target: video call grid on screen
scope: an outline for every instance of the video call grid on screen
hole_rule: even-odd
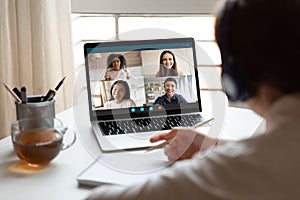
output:
[[[172,39],[133,41],[125,41],[98,43],[89,43],[85,44],[85,55],[86,57],[88,93],[92,118],[109,116],[114,115],[130,114],[131,116],[160,115],[162,111],[172,114],[184,113],[193,111],[197,112],[201,112],[201,106],[199,89],[199,85],[195,55],[194,40],[191,38]],[[130,97],[134,102],[136,106],[125,108],[105,108],[104,106],[111,98],[111,87],[116,80],[105,80],[105,74],[108,66],[107,59],[110,54],[120,54],[124,56],[126,60],[126,66],[124,69],[128,74],[128,79],[122,79],[128,83],[130,91]],[[162,106],[153,103],[157,98],[165,94],[163,83],[167,77],[174,78],[177,83],[176,94],[182,95],[188,103],[176,104],[170,104]],[[166,50],[173,52],[178,68],[183,73],[177,76],[169,76],[157,77],[155,76],[160,66],[160,54]]]

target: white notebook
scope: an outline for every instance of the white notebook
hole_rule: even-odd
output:
[[[97,186],[103,184],[111,184],[122,185],[126,186],[132,184],[145,181],[148,178],[161,173],[165,170],[168,164],[167,159],[163,154],[163,150],[159,149],[148,153],[144,151],[139,154],[133,155],[132,154],[128,156],[128,153],[118,154],[112,154],[104,157],[100,157],[92,163],[77,176],[77,182],[81,185],[93,186]]]

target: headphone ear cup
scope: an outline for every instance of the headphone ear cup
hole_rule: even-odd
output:
[[[250,95],[248,91],[247,87],[245,87],[244,81],[241,80],[242,77],[237,75],[232,69],[231,71],[231,67],[227,65],[225,68],[223,64],[222,63],[223,68],[222,73],[222,85],[223,89],[228,97],[229,100],[234,102],[239,101],[245,101],[250,98]]]

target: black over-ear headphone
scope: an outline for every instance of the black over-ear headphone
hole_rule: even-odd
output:
[[[234,101],[245,101],[251,97],[249,90],[243,76],[239,71],[236,65],[234,57],[230,49],[229,38],[231,23],[234,16],[234,12],[238,9],[239,5],[239,0],[227,0],[224,6],[225,6],[217,18],[217,26],[218,30],[216,34],[219,47],[221,52],[222,66],[222,82],[223,88],[228,97],[229,100]]]

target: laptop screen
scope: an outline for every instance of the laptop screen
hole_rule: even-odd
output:
[[[128,118],[133,118],[187,113],[194,112],[201,112],[201,103],[194,40],[191,38],[176,38],[174,39],[140,40],[136,41],[120,41],[97,43],[86,43],[84,47],[88,96],[90,113],[91,120],[106,120]]]

